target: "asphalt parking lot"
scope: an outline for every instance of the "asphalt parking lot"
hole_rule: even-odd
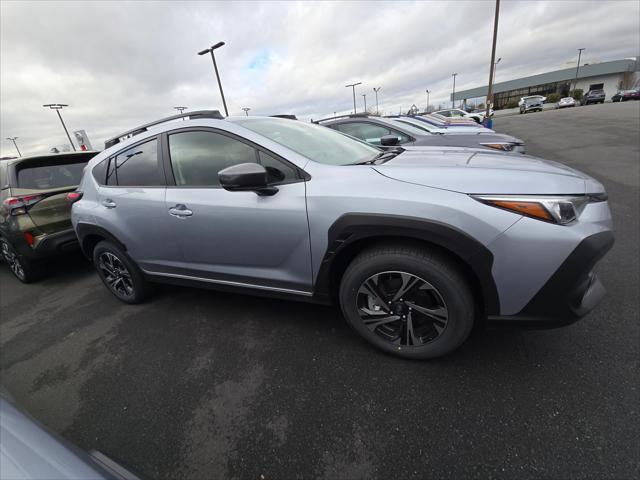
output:
[[[3,384],[29,413],[83,449],[99,449],[150,478],[399,478],[636,478],[640,469],[639,434],[640,386],[639,283],[640,101],[496,118],[495,129],[525,139],[529,153],[577,167],[602,181],[609,192],[617,242],[598,270],[609,294],[596,310],[575,325],[551,331],[478,330],[458,352],[437,361],[419,362],[396,359],[372,349],[349,330],[336,310],[324,307],[177,287],[160,287],[154,299],[140,306],[123,306],[104,287],[80,255],[56,261],[47,280],[25,287],[0,264],[0,365]]]

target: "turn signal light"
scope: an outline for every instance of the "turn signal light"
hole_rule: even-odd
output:
[[[553,219],[549,213],[540,203],[534,202],[510,201],[499,201],[497,200],[490,202],[492,205],[519,213],[528,216],[537,218],[548,221],[552,221]]]

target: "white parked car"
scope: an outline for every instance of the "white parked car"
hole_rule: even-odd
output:
[[[544,103],[546,101],[546,97],[545,97],[541,95],[531,95],[533,96],[529,96],[521,97],[518,103],[518,107],[522,106],[526,100],[531,99],[539,99],[540,103]]]
[[[452,108],[454,109],[449,109],[437,111],[433,113],[449,118],[466,118],[471,119],[478,123],[482,123],[485,117],[485,111],[476,111],[469,113],[461,109]],[[490,110],[490,116],[493,115],[493,110]]]
[[[557,108],[559,109],[561,108],[574,107],[576,106],[576,102],[574,98],[570,97],[563,97],[565,98],[561,98],[557,104]]]

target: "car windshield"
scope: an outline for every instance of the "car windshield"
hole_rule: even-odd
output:
[[[603,90],[593,90],[589,93],[591,94],[595,94],[598,95],[603,93]]]
[[[345,165],[365,161],[374,157],[379,154],[381,150],[351,137],[344,135],[329,128],[296,120],[273,118],[248,118],[233,120],[238,124],[319,163],[334,165]]]
[[[406,133],[413,135],[425,135],[425,130],[413,125],[399,120],[394,119],[390,119],[386,121],[394,126],[402,129]]]

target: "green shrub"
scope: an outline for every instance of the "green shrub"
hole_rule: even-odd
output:
[[[569,92],[569,96],[573,97],[576,100],[581,100],[583,96],[583,89],[576,89],[574,90]]]
[[[512,100],[507,103],[507,108],[517,108],[518,106],[518,100]]]
[[[549,103],[556,103],[560,100],[561,96],[560,94],[556,93],[552,93],[547,96],[546,102]]]

